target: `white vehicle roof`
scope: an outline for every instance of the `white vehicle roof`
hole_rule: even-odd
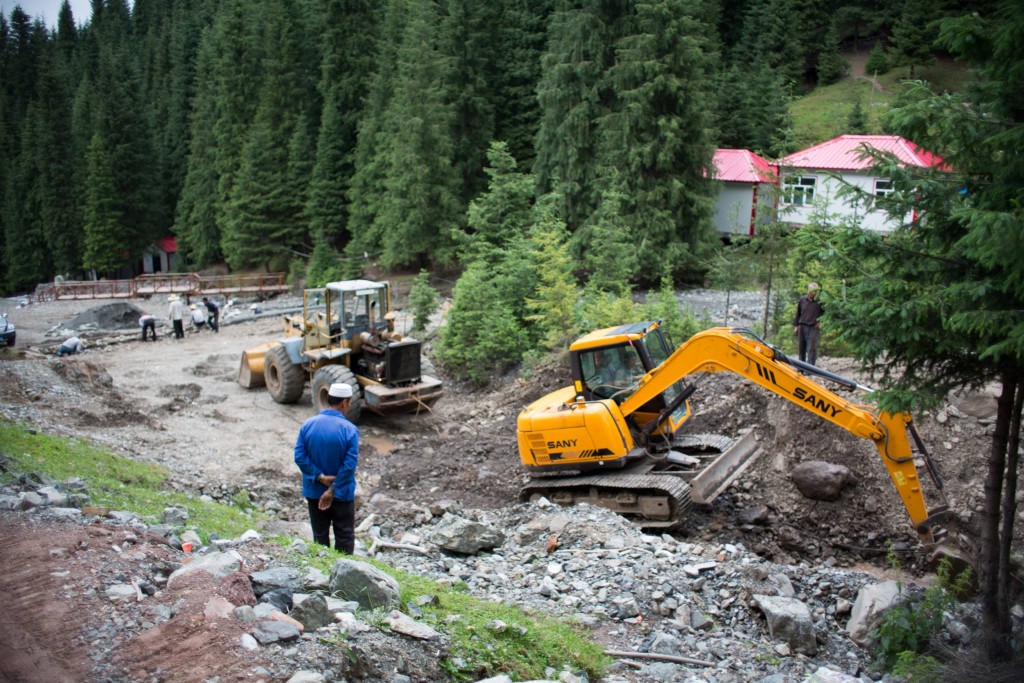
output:
[[[348,292],[360,290],[375,289],[382,289],[388,285],[384,282],[377,282],[365,280],[348,280],[328,283],[325,288],[335,291]]]

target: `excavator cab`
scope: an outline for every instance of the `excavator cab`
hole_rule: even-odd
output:
[[[672,350],[660,326],[652,322],[642,322],[599,331],[580,339],[570,347],[570,360],[571,372],[579,394],[586,400],[610,399],[620,405],[635,392],[645,374],[662,364],[669,356]],[[635,421],[643,425],[663,412],[667,406],[677,401],[684,389],[684,382],[680,380],[670,385],[659,395],[646,402],[635,414]],[[671,413],[659,432],[675,432],[689,415],[689,404],[683,400]]]

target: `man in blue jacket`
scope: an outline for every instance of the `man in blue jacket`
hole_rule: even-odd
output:
[[[307,500],[314,541],[322,545],[330,545],[329,531],[333,525],[336,549],[351,555],[354,551],[354,519],[355,473],[358,462],[359,431],[346,417],[353,396],[352,387],[345,383],[334,383],[329,389],[327,401],[329,407],[317,415],[305,421],[300,429],[294,451],[294,459],[302,474],[302,494]]]

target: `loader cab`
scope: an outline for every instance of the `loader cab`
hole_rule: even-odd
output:
[[[342,337],[346,342],[350,343],[365,331],[374,334],[385,329],[387,325],[385,317],[389,311],[389,284],[362,280],[328,283],[327,288],[330,297],[330,307],[331,333]]]

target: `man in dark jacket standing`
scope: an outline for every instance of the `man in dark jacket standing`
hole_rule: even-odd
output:
[[[302,494],[307,500],[314,541],[322,545],[330,545],[330,530],[333,525],[336,549],[351,555],[354,551],[354,523],[355,473],[358,462],[359,430],[345,417],[351,405],[353,392],[350,384],[336,383],[331,385],[327,398],[328,408],[304,422],[299,432],[294,451],[294,459],[302,474]]]
[[[820,328],[819,319],[823,312],[822,306],[816,299],[820,289],[818,283],[812,282],[807,285],[807,293],[799,299],[794,320],[794,332],[798,337],[799,359],[814,365],[816,364],[820,335]]]

